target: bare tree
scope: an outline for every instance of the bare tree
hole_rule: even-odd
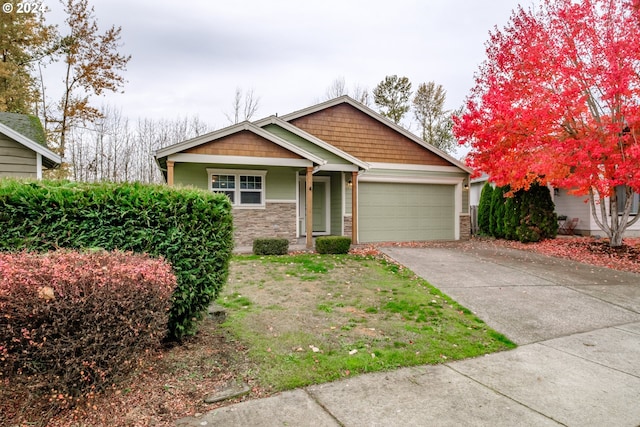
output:
[[[347,89],[346,82],[344,77],[337,77],[326,90],[324,100],[330,100],[345,95],[347,95],[361,103],[368,106],[370,105],[370,98],[368,88],[356,84],[351,91]]]
[[[232,109],[231,113],[224,113],[227,119],[232,124],[236,124],[242,121],[251,119],[256,113],[258,111],[260,98],[255,95],[254,89],[250,89],[243,94],[242,88],[236,88],[234,98],[232,104]]]
[[[70,172],[74,180],[81,181],[134,181],[150,183],[161,182],[162,178],[154,159],[155,151],[166,146],[201,135],[209,131],[210,127],[203,122],[196,116],[165,120],[140,119],[132,126],[130,120],[122,114],[121,110],[110,106],[103,106],[99,111],[101,118],[88,127],[74,127],[69,133],[68,156],[70,160]]]
[[[348,94],[346,89],[345,78],[343,77],[338,77],[332,82],[330,86],[326,89],[325,94],[325,99],[328,100],[336,98]]]
[[[370,94],[368,89],[359,85],[355,85],[352,91],[350,96],[357,101],[367,106],[370,106],[371,102]]]

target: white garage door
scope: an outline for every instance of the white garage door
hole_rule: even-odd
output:
[[[451,185],[362,182],[359,185],[359,242],[406,241],[444,240],[453,240],[455,236],[455,186]]]

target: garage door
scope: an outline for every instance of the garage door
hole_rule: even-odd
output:
[[[360,182],[359,187],[359,234],[361,242],[447,240],[453,240],[455,236],[454,222],[455,218],[455,187],[451,185],[385,183],[368,182]]]

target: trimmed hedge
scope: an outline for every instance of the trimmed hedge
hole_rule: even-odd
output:
[[[253,253],[256,255],[284,255],[288,254],[289,246],[289,240],[282,238],[262,238],[253,240]]]
[[[178,279],[178,285],[174,291],[168,325],[168,339],[176,339],[194,333],[197,323],[212,300],[216,298],[227,278],[229,261],[233,247],[233,229],[230,202],[226,196],[195,189],[178,189],[160,185],[145,185],[137,183],[79,183],[63,181],[22,181],[2,179],[0,183],[0,251],[17,251],[25,249],[42,252],[60,248],[82,249],[87,248],[100,248],[110,251],[116,249],[165,257],[171,264]]]
[[[129,373],[137,367],[137,361],[146,350],[159,348],[165,335],[172,293],[176,285],[176,278],[167,262],[144,255],[105,252],[81,253],[66,251],[58,251],[45,254],[29,253],[0,253],[0,373],[0,377],[56,397],[51,403],[69,407],[86,394],[106,388],[118,377]]]
[[[316,239],[316,251],[321,254],[347,254],[349,251],[351,243],[351,238],[343,236],[322,236],[317,238]]]

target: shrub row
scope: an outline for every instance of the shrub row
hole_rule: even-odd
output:
[[[481,193],[478,210],[478,227],[481,234],[489,235],[494,237],[525,242],[533,242],[548,238],[553,238],[557,235],[558,225],[553,202],[548,187],[533,184],[529,190],[520,190],[507,197],[509,186],[493,188],[490,184],[486,184]]]
[[[76,398],[103,388],[119,376],[127,373],[136,366],[136,361],[145,350],[158,347],[165,335],[171,296],[176,284],[176,278],[167,262],[142,255],[101,252],[85,253],[58,251],[45,254],[27,253],[0,253],[0,374],[0,378],[7,378],[18,383],[29,384],[30,388],[56,396],[55,403],[59,405],[72,404]]]
[[[321,254],[346,254],[350,251],[351,241],[350,237],[340,236],[321,236],[316,238],[316,243],[315,247],[317,252]],[[261,238],[253,240],[253,253],[256,255],[285,255],[288,253],[289,243],[287,239],[277,238]]]
[[[32,250],[47,251],[59,248],[100,248],[111,251],[116,249],[165,257],[171,264],[179,282],[174,292],[168,324],[168,338],[177,339],[194,332],[198,321],[212,300],[216,298],[227,277],[229,261],[233,247],[231,206],[227,197],[196,189],[179,189],[158,185],[146,185],[135,183],[76,183],[61,181],[47,181],[27,182],[5,179],[0,181],[0,251]]]

